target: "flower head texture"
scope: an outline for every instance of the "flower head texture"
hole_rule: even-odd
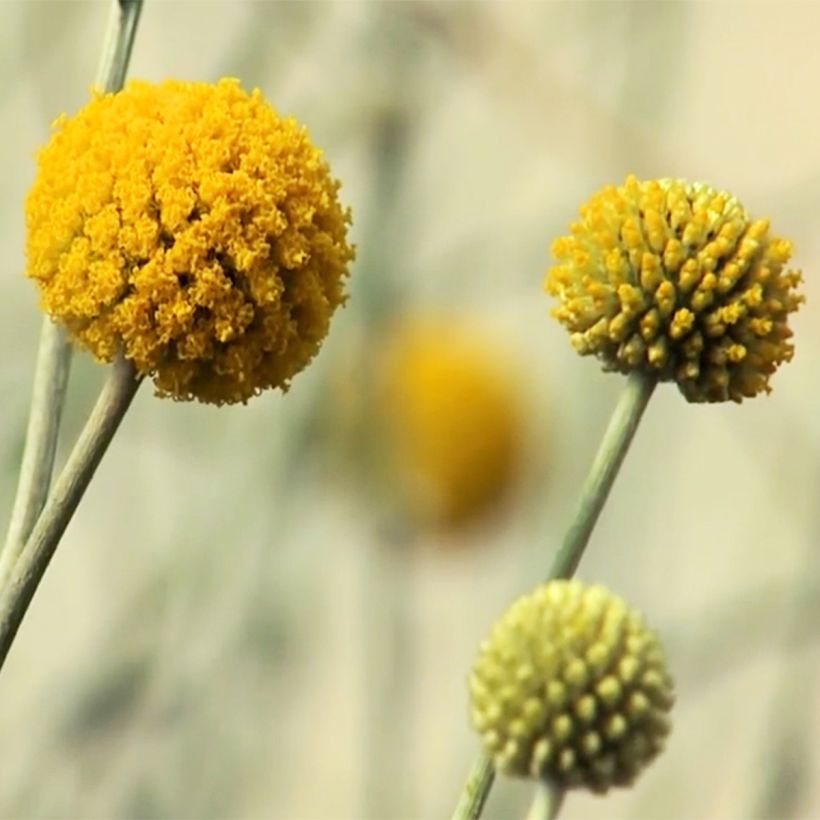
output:
[[[704,184],[671,179],[640,181],[630,175],[621,187],[607,186],[580,208],[580,219],[571,225],[570,234],[555,241],[551,249],[558,263],[548,271],[545,287],[559,302],[552,312],[569,331],[572,344],[582,355],[596,355],[607,369],[625,373],[639,369],[653,374],[663,381],[675,381],[686,399],[693,402],[739,401],[770,390],[768,381],[779,365],[793,357],[788,318],[804,299],[798,292],[800,273],[783,269],[791,254],[791,242],[770,234],[768,219],[752,219],[736,198]]]
[[[378,414],[382,419],[391,471],[404,500],[406,511],[422,525],[448,530],[468,523],[500,503],[518,474],[521,463],[522,410],[519,405],[518,386],[501,351],[483,331],[466,321],[457,321],[450,317],[408,317],[389,334],[380,364]]]
[[[673,702],[673,690],[658,637],[646,627],[638,614],[601,586],[586,586],[576,580],[554,580],[517,600],[495,625],[481,646],[470,680],[472,722],[499,771],[512,775],[545,779],[565,788],[582,787],[601,793],[612,786],[629,786],[640,770],[658,753],[669,730],[668,715]]]
[[[132,361],[141,375],[152,375],[159,395],[221,404],[245,401],[268,387],[284,387],[313,358],[327,332],[332,313],[344,300],[344,280],[354,253],[346,238],[349,215],[336,198],[339,185],[304,128],[291,118],[280,118],[257,90],[247,94],[235,80],[224,79],[215,84],[169,80],[156,84],[133,80],[118,94],[97,95],[73,117],[58,119],[49,143],[39,152],[36,177],[26,202],[28,275],[39,283],[44,309],[99,360],[109,361],[119,352]]]

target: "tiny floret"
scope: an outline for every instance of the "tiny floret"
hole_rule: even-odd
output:
[[[668,713],[673,703],[673,687],[657,635],[646,627],[640,615],[601,586],[586,586],[576,580],[552,580],[517,600],[499,620],[481,646],[469,681],[472,723],[497,769],[509,775],[544,779],[564,788],[580,787],[603,793],[612,786],[630,786],[640,770],[658,754],[669,731]]]
[[[243,402],[270,386],[286,389],[290,381],[317,353],[335,309],[344,302],[344,282],[354,253],[346,238],[349,213],[337,200],[338,183],[304,128],[291,118],[281,118],[256,90],[247,94],[235,80],[224,79],[215,84],[169,80],[156,84],[132,80],[120,94],[97,94],[75,116],[58,118],[49,143],[38,153],[36,177],[26,202],[27,274],[39,284],[44,309],[99,360],[110,361],[118,352],[131,360],[140,374],[152,377],[159,395],[221,404]]]
[[[770,233],[768,219],[752,219],[735,197],[704,184],[671,179],[641,181],[630,175],[622,186],[606,186],[580,208],[580,219],[570,225],[570,235],[556,239],[551,249],[558,263],[548,271],[544,287],[560,301],[552,313],[569,331],[572,345],[583,355],[595,355],[606,369],[627,373],[638,369],[656,375],[661,381],[674,381],[689,402],[740,401],[770,390],[769,379],[781,363],[791,360],[794,350],[787,318],[803,301],[800,272],[783,270],[791,255],[791,243]]]

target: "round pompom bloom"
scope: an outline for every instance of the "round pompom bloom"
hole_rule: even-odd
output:
[[[267,387],[287,388],[290,379],[310,362],[327,333],[331,314],[344,300],[343,284],[354,253],[346,238],[349,215],[336,198],[339,185],[304,128],[291,118],[280,118],[257,89],[248,95],[235,80],[224,79],[215,84],[167,80],[159,84],[131,80],[121,93],[97,95],[73,117],[58,119],[49,143],[39,152],[36,177],[26,202],[28,275],[39,283],[44,309],[99,360],[110,361],[120,350],[141,375],[152,375],[159,395],[215,403],[243,402]]]
[[[583,787],[600,793],[613,786],[627,786],[660,749],[669,730],[668,714],[673,702],[673,688],[657,636],[645,626],[642,618],[621,600],[600,586],[587,587],[575,579],[550,581],[517,600],[494,626],[489,637],[483,642],[470,679],[471,719],[496,767],[506,774],[545,779],[564,788]]]
[[[626,373],[641,369],[664,381],[675,381],[686,399],[693,402],[737,401],[769,391],[769,379],[780,364],[793,358],[788,317],[804,299],[797,291],[801,278],[799,272],[783,270],[791,254],[791,242],[770,235],[768,219],[752,220],[736,198],[706,185],[671,179],[640,181],[630,175],[622,187],[606,186],[580,208],[580,220],[570,225],[571,234],[555,241],[551,249],[558,262],[547,274],[545,288],[561,302],[552,312],[570,332],[572,345],[583,355],[596,355],[607,369]]]
[[[486,333],[466,322],[459,322],[450,317],[412,317],[398,324],[388,335],[379,364],[377,414],[383,426],[388,466],[406,513],[422,525],[446,529],[464,525],[499,505],[521,470],[523,413],[519,401],[519,387],[503,354]]]

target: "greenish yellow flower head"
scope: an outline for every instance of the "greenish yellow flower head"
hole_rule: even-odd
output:
[[[671,179],[641,181],[630,175],[622,186],[606,186],[580,208],[580,219],[570,225],[570,235],[556,239],[551,249],[558,263],[547,272],[546,291],[560,299],[552,314],[569,330],[572,345],[583,355],[595,355],[607,369],[626,373],[642,369],[663,381],[675,381],[686,399],[693,402],[740,401],[770,390],[769,379],[779,365],[794,356],[788,319],[801,303],[799,271],[783,271],[793,248],[788,240],[771,235],[767,219],[752,219],[735,197],[704,184]]]
[[[99,360],[110,361],[119,352],[132,361],[140,374],[153,377],[158,395],[220,404],[245,401],[268,387],[287,388],[291,378],[311,361],[326,334],[332,313],[345,299],[343,287],[354,252],[346,238],[349,213],[337,200],[338,183],[304,128],[291,118],[281,118],[256,90],[247,94],[235,80],[224,79],[215,84],[169,80],[157,84],[132,80],[119,94],[98,94],[74,116],[57,119],[50,141],[38,154],[36,177],[26,202],[28,275],[39,283],[44,309]]]
[[[474,323],[452,317],[412,316],[402,321],[388,334],[380,364],[378,412],[386,432],[385,447],[397,488],[402,495],[406,513],[423,527],[454,530],[500,504],[520,472],[522,457],[522,411],[519,400],[519,388],[501,348]]]
[[[641,769],[660,751],[669,729],[668,714],[673,702],[673,688],[657,636],[645,626],[641,616],[601,586],[586,586],[576,580],[555,580],[518,599],[498,621],[481,647],[470,678],[472,724],[483,739],[485,750],[499,770],[510,775],[545,779],[563,788],[582,787],[601,793],[614,786],[630,786]]]

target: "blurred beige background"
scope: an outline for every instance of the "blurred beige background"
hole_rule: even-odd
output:
[[[592,191],[629,173],[701,179],[731,191],[794,243],[808,302],[794,322],[797,355],[774,379],[774,394],[737,406],[688,406],[671,386],[658,390],[582,564],[581,577],[605,583],[645,611],[665,640],[679,692],[669,747],[632,790],[600,798],[571,795],[563,817],[820,817],[820,559],[820,332],[817,320],[820,225],[820,3],[253,2],[146,0],[130,74],[150,79],[236,77],[306,123],[342,182],[359,248],[349,307],[338,315],[320,357],[286,395],[268,394],[243,407],[215,408],[158,401],[143,387],[56,555],[0,680],[0,817],[264,817],[277,818],[442,817],[450,813],[477,745],[467,723],[466,676],[478,642],[507,603],[543,577],[622,382],[574,355],[540,287],[550,244]],[[401,304],[480,315],[513,353],[528,414],[528,479],[504,514],[455,538],[429,539],[387,559],[378,548],[374,501],[348,477],[356,468],[334,454],[332,375],[361,335],[367,301],[384,284],[399,291]],[[32,155],[57,113],[76,110],[88,96],[107,13],[105,2],[5,0],[0,4],[0,235],[4,249],[0,293],[0,523],[10,509],[27,410],[40,319],[33,285],[24,278],[22,201],[33,175]],[[65,442],[77,435],[104,369],[76,355],[65,423]],[[400,607],[407,644],[397,682],[378,651],[392,607]],[[531,796],[527,784],[503,782],[493,790],[486,817],[521,817]]]

